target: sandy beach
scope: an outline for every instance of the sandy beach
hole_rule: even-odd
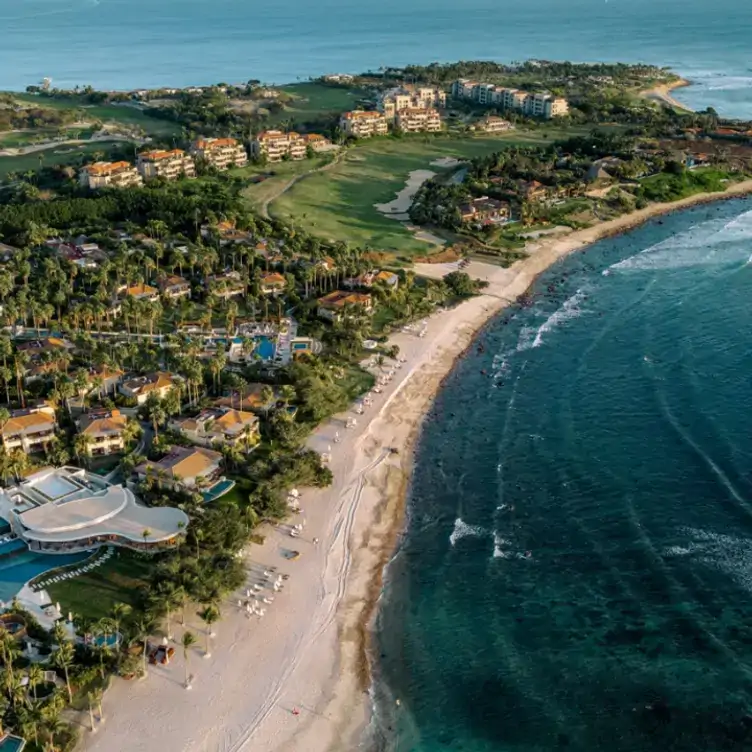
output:
[[[422,337],[417,328],[392,336],[405,361],[362,416],[349,411],[322,425],[310,439],[310,445],[321,452],[331,448],[335,485],[325,490],[302,489],[301,512],[290,523],[306,522],[299,538],[290,537],[288,524],[265,530],[266,542],[247,549],[248,584],[224,603],[210,658],[204,658],[201,621],[189,610],[187,626],[201,638],[190,658],[193,688],[184,689],[181,649],[170,667],[153,667],[145,681],[115,680],[103,703],[106,721],[96,735],[82,729],[81,749],[98,752],[135,748],[143,752],[353,752],[369,715],[368,630],[381,587],[381,573],[395,546],[402,523],[405,492],[412,465],[411,450],[426,411],[442,381],[481,327],[493,316],[524,293],[539,274],[561,258],[604,237],[622,232],[655,216],[695,204],[752,192],[752,179],[732,186],[725,194],[698,195],[672,204],[660,204],[565,236],[537,238],[532,255],[507,269],[476,262],[467,271],[490,282],[483,294],[429,318]],[[245,589],[268,581],[264,571],[291,575],[261,618],[247,615],[237,603],[246,599]],[[439,277],[458,266],[419,264],[416,272]],[[287,561],[283,554],[293,548],[302,554],[297,561]],[[357,426],[345,428],[346,419],[357,418]],[[273,593],[266,585],[261,595],[269,600]]]
[[[671,93],[677,89],[693,85],[692,82],[681,78],[671,83],[660,85],[640,93],[645,98],[661,102],[666,105],[687,112],[692,112],[691,108],[677,100]]]

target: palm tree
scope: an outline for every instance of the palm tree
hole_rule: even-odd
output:
[[[210,638],[214,635],[210,626],[219,619],[220,614],[218,609],[214,605],[209,605],[197,615],[206,623],[205,638],[205,656],[206,658],[210,657]]]
[[[37,700],[36,691],[37,686],[41,684],[44,680],[44,673],[39,665],[35,663],[32,663],[27,670],[28,680],[28,685],[33,697],[35,704]]]
[[[84,433],[78,433],[74,439],[74,451],[78,460],[87,465],[90,453],[90,446],[93,441],[93,437],[91,435]]]
[[[185,688],[190,690],[191,686],[189,672],[189,650],[196,642],[196,638],[190,631],[186,631],[182,636],[181,643],[183,648],[183,652],[185,664]]]
[[[72,702],[72,690],[69,675],[69,669],[73,661],[74,655],[74,649],[72,644],[66,639],[61,639],[57,634],[56,629],[56,637],[58,640],[58,645],[52,656],[53,665],[61,668],[64,672],[69,702]]]
[[[118,640],[120,637],[120,625],[122,619],[130,614],[132,610],[132,606],[121,602],[117,602],[112,607],[111,614],[115,627],[115,631],[118,636]]]
[[[152,535],[152,531],[148,528],[145,528],[142,532],[142,536],[144,540],[144,544],[146,547],[148,540],[148,538]]]

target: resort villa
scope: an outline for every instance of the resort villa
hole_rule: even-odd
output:
[[[12,411],[9,418],[0,429],[0,436],[3,446],[7,451],[19,448],[27,454],[42,451],[48,443],[55,439],[57,424],[54,409],[46,405]]]
[[[91,189],[98,189],[108,187],[126,187],[142,185],[142,178],[137,168],[127,161],[120,161],[116,162],[97,162],[83,167],[78,175],[80,184]]]
[[[531,93],[526,91],[498,86],[488,83],[482,83],[465,79],[459,79],[452,84],[452,96],[457,99],[469,100],[481,105],[496,107],[500,110],[515,111],[528,116],[550,119],[567,115],[570,108],[566,99],[544,92]]]
[[[488,116],[488,117],[481,119],[472,126],[473,130],[491,133],[505,132],[514,128],[512,123],[500,117],[494,116]]]
[[[332,322],[354,315],[371,312],[373,305],[371,295],[357,292],[335,291],[318,299],[317,316]]]
[[[322,135],[313,133],[303,135],[306,146],[311,148],[315,152],[320,152],[329,150],[333,148],[332,142]]]
[[[138,405],[145,404],[150,394],[156,394],[160,399],[165,397],[171,389],[178,388],[182,382],[181,378],[168,372],[156,372],[127,380],[120,384],[119,389],[120,393],[126,397],[135,400]]]
[[[15,486],[0,491],[0,516],[8,521],[13,532],[33,550],[48,553],[69,553],[86,550],[105,545],[117,545],[141,550],[163,548],[174,543],[188,525],[189,519],[181,510],[168,507],[149,508],[138,504],[133,493],[122,485],[111,485],[100,477],[75,467],[51,468],[47,467],[32,474]]]
[[[265,158],[270,162],[280,161],[285,157],[295,160],[305,158],[307,146],[305,138],[299,134],[292,131],[287,133],[277,130],[269,130],[260,133],[251,143],[251,153],[254,158]]]
[[[90,411],[79,418],[78,425],[80,434],[89,438],[86,447],[88,455],[108,455],[115,452],[122,452],[125,447],[125,436],[128,418],[116,409],[109,410],[104,408]]]
[[[135,472],[140,482],[150,479],[162,486],[178,489],[195,489],[199,487],[209,487],[220,479],[222,462],[222,453],[203,447],[192,447],[173,446],[164,457],[156,461],[147,460],[135,468]]]
[[[462,222],[479,226],[490,224],[500,224],[510,220],[511,212],[509,204],[498,200],[485,196],[474,199],[468,203],[460,206],[460,210]]]
[[[218,170],[224,170],[230,167],[241,167],[247,165],[248,157],[243,146],[235,138],[202,138],[195,141],[191,147],[191,153],[195,156],[203,159]]]
[[[159,290],[156,288],[144,283],[139,283],[126,287],[121,291],[124,296],[133,298],[136,300],[144,300],[153,302],[159,299]]]
[[[249,449],[255,446],[260,440],[259,419],[255,414],[227,407],[204,408],[196,417],[177,418],[170,422],[170,427],[177,431],[194,444],[211,447],[216,446],[237,446],[243,449]]]
[[[343,133],[349,136],[353,136],[359,138],[370,137],[374,135],[386,135],[388,131],[387,121],[384,115],[379,112],[356,110],[344,113],[341,117],[339,124]]]
[[[226,299],[236,296],[245,294],[246,290],[246,285],[241,276],[237,271],[230,271],[225,273],[216,275],[211,275],[205,279],[205,286],[209,292],[219,298]]]
[[[31,381],[50,371],[55,369],[62,363],[66,353],[74,348],[73,343],[58,337],[48,337],[17,343],[17,350],[26,354],[29,359],[25,369],[24,375],[25,381]]]
[[[284,290],[287,284],[286,278],[281,274],[274,272],[261,274],[260,285],[261,292],[265,295],[276,294]]]
[[[196,176],[194,159],[179,148],[167,151],[163,150],[155,150],[139,154],[137,162],[137,168],[144,180],[160,177],[170,180],[186,177],[192,178]]]
[[[395,122],[395,127],[404,132],[437,132],[441,130],[442,126],[442,122],[438,110],[431,108],[408,108],[399,110],[396,115]]]
[[[343,285],[349,289],[358,288],[371,288],[374,284],[379,283],[383,284],[392,289],[397,289],[399,285],[399,276],[395,272],[374,270],[362,274],[356,277],[347,278],[343,281]]]
[[[214,404],[220,408],[236,408],[241,411],[247,409],[257,413],[265,413],[272,409],[276,406],[278,399],[277,391],[268,384],[258,383],[247,383],[238,390],[231,391],[226,395],[215,400]]]
[[[169,275],[160,279],[157,284],[160,291],[166,298],[173,299],[177,299],[182,297],[186,297],[190,298],[191,294],[191,286],[189,281],[182,277],[177,275]]]

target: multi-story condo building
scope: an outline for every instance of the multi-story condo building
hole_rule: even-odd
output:
[[[138,171],[144,179],[162,177],[169,180],[173,180],[182,177],[195,177],[195,164],[193,158],[180,149],[174,149],[169,151],[161,150],[155,150],[139,154],[137,162]]]
[[[446,108],[446,94],[442,89],[435,87],[419,87],[405,86],[386,91],[379,97],[378,110],[389,120],[393,120],[400,110],[414,108]]]
[[[317,152],[329,150],[333,145],[330,140],[319,134],[312,133],[310,134],[305,134],[303,137],[305,141],[306,147],[310,147],[313,151]]]
[[[243,146],[235,138],[201,138],[193,143],[190,150],[193,155],[202,158],[218,170],[224,170],[232,166],[241,167],[247,164],[248,156]]]
[[[369,111],[355,110],[343,114],[340,119],[340,128],[347,135],[354,136],[359,138],[368,137],[375,135],[385,135],[388,131],[387,120],[383,114],[375,111]]]
[[[535,93],[497,86],[490,84],[460,79],[452,84],[451,91],[453,97],[473,101],[481,105],[495,106],[502,110],[516,111],[534,117],[549,119],[566,115],[569,109],[567,100],[545,92]]]
[[[126,161],[116,162],[97,162],[83,167],[78,175],[80,184],[91,189],[99,189],[109,187],[125,187],[142,185],[142,178],[136,167]]]
[[[138,405],[142,405],[147,402],[149,395],[154,394],[162,400],[173,388],[178,388],[183,381],[181,377],[167,372],[154,372],[143,376],[139,376],[125,381],[119,385],[119,391],[126,397],[135,400]]]
[[[438,111],[433,108],[410,108],[397,111],[395,124],[398,129],[404,132],[436,132],[441,130],[442,124],[441,118]]]
[[[258,158],[264,157],[271,162],[279,161],[286,157],[293,159],[304,159],[306,155],[307,139],[295,132],[284,132],[277,130],[268,130],[259,134],[251,144],[251,152],[253,157]]]
[[[46,406],[36,407],[12,411],[9,418],[0,429],[0,436],[5,450],[19,448],[28,453],[40,451],[44,449],[47,444],[55,439],[57,426],[54,409]]]

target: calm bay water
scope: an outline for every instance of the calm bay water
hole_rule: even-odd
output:
[[[521,60],[532,57],[579,60],[638,61],[669,65],[698,83],[680,95],[692,107],[712,106],[729,115],[752,117],[752,65],[748,52],[752,29],[752,4],[743,0],[491,0],[383,0],[375,4],[320,0],[314,5],[298,0],[275,4],[256,0],[0,0],[0,89],[22,89],[48,75],[60,86],[84,84],[120,89],[164,85],[204,84],[253,78],[280,83],[329,72],[358,72],[384,65],[467,59]]]
[[[749,417],[752,405],[750,334],[752,330],[752,201],[738,200],[678,213],[565,259],[536,283],[534,304],[507,312],[480,337],[485,352],[474,351],[459,362],[436,401],[418,447],[406,535],[389,571],[377,629],[381,662],[377,687],[380,748],[398,752],[703,751],[752,749],[752,439]]]

